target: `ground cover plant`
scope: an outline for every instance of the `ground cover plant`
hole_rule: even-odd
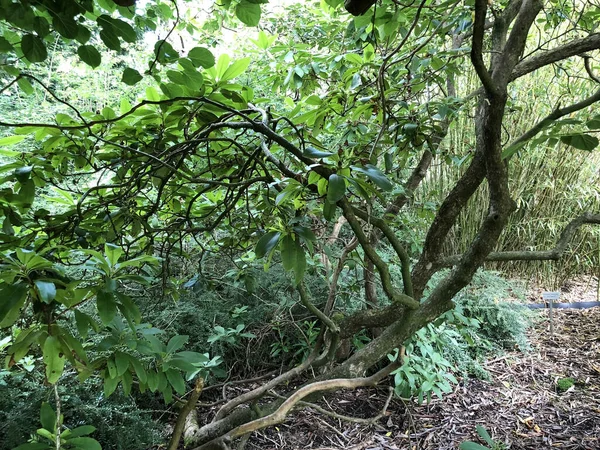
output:
[[[449,369],[461,359],[441,351],[450,344],[468,353],[476,327],[487,340],[524,348],[523,326],[510,308],[489,307],[489,293],[463,291],[486,262],[559,261],[580,228],[600,223],[594,192],[561,211],[556,241],[519,249],[497,246],[512,214],[526,217],[531,198],[512,190],[510,166],[540,148],[579,158],[599,146],[600,117],[593,110],[600,98],[598,4],[539,0],[418,2],[325,1],[320,4],[288,5],[281,14],[259,1],[242,0],[212,5],[209,14],[187,3],[87,1],[31,2],[2,0],[0,12],[1,93],[7,114],[2,116],[0,200],[0,326],[4,330],[5,376],[40,366],[52,396],[40,405],[42,428],[22,449],[99,447],[88,425],[68,422],[59,387],[75,376],[82,382],[102,381],[102,395],[145,396],[181,406],[168,447],[175,450],[203,391],[234,371],[276,357],[276,375],[225,401],[206,422],[188,430],[186,444],[193,448],[224,448],[256,431],[282,422],[296,408],[331,390],[373,387],[393,374],[399,396],[414,395],[423,400],[447,392],[456,380]],[[58,46],[72,68],[101,68],[116,96],[68,95],[52,70]],[[508,128],[514,116],[532,97],[522,94],[526,81],[551,79],[546,98],[524,126]],[[447,185],[426,189],[442,163],[458,169]],[[222,32],[240,27],[241,38],[225,52]],[[471,128],[470,145],[454,147],[458,126]],[[21,116],[18,102],[32,95],[31,116]],[[259,356],[238,354],[253,339]],[[282,396],[269,397],[272,388],[295,385]],[[148,39],[156,41],[149,54],[139,49]],[[458,233],[462,245],[449,245]],[[598,254],[588,253],[589,268]]]

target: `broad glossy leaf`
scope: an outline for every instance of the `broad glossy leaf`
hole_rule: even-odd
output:
[[[261,9],[258,4],[252,3],[246,0],[242,0],[235,8],[235,14],[238,19],[243,23],[248,26],[257,26],[260,21],[261,15]]]
[[[92,438],[88,437],[76,437],[68,440],[68,444],[73,447],[77,449],[84,450],[102,450],[99,442]]]
[[[55,299],[56,295],[56,287],[54,283],[40,280],[36,280],[34,283],[37,289],[38,294],[41,301],[48,304]]]
[[[167,378],[169,382],[176,392],[181,395],[185,394],[186,389],[184,380],[181,374],[177,371],[170,369],[165,372]]]
[[[26,136],[22,135],[15,135],[11,136],[7,136],[2,138],[0,138],[0,147],[4,146],[8,146],[16,144],[20,142],[26,138]]]
[[[142,75],[136,70],[131,68],[126,68],[123,73],[121,81],[128,85],[132,86],[136,84],[143,79]]]
[[[34,443],[29,443],[23,444],[14,448],[13,450],[53,450],[54,448],[45,443],[39,442],[32,442]]]
[[[128,296],[117,291],[116,296],[119,301],[117,306],[123,315],[132,327],[140,323],[141,321],[141,315],[140,311],[138,307],[129,296]]]
[[[261,258],[268,254],[277,244],[281,235],[280,232],[273,231],[267,233],[261,237],[257,243],[255,250],[256,256],[259,258]]]
[[[229,65],[221,77],[219,81],[228,81],[233,79],[245,72],[249,65],[251,60],[248,56],[247,58],[243,58],[235,61]]]
[[[140,360],[134,357],[135,356],[128,355],[129,361],[135,372],[138,379],[141,383],[147,383],[148,379],[146,371],[143,365],[140,361]]]
[[[23,305],[27,296],[28,288],[24,283],[10,284],[4,283],[0,285],[0,327],[7,327],[12,325],[16,321],[19,316],[20,309]]]
[[[21,45],[21,49],[23,53],[28,60],[33,63],[41,62],[45,60],[48,56],[46,47],[43,41],[38,37],[31,34],[27,34],[22,38]]]
[[[383,190],[390,191],[393,187],[392,183],[388,179],[383,172],[382,172],[376,167],[368,163],[365,167],[351,167],[356,171],[363,173],[376,185]]]
[[[133,382],[133,378],[130,372],[129,373],[128,371],[123,374],[122,379],[122,385],[125,396],[129,396],[130,395]]]
[[[116,31],[119,36],[126,42],[131,43],[135,42],[137,39],[137,33],[131,25],[124,21],[120,19],[116,18],[112,18],[111,23],[113,27]]]
[[[60,377],[64,369],[65,361],[61,345],[57,337],[53,336],[48,336],[45,341],[43,347],[43,358],[46,368],[46,376],[47,380],[50,384],[54,384]]]
[[[7,39],[2,36],[0,36],[0,52],[6,53],[14,50],[14,48]]]
[[[599,142],[598,138],[594,136],[586,134],[571,134],[567,135],[564,135],[559,138],[564,143],[568,145],[581,150],[590,151],[594,149],[598,146]]]
[[[330,174],[329,181],[327,191],[327,202],[334,204],[343,198],[345,194],[345,182],[344,178],[336,174]]]
[[[209,357],[205,354],[189,351],[183,351],[176,354],[175,353],[175,357],[180,358],[192,364],[203,364],[209,361]]]
[[[40,409],[40,421],[43,428],[53,433],[56,429],[56,425],[57,417],[55,412],[51,405],[47,402],[43,402]]]
[[[304,155],[311,158],[325,158],[333,155],[336,153],[321,151],[311,146],[307,146],[304,151]]]
[[[117,304],[113,294],[108,292],[102,291],[97,292],[97,307],[99,315],[104,325],[108,325],[114,318],[116,314],[117,308]]]
[[[295,259],[293,268],[295,275],[295,281],[296,285],[300,284],[303,279],[305,273],[306,267],[306,256],[304,250],[300,244],[298,240],[294,243],[296,244]]]
[[[116,389],[120,380],[120,378],[112,378],[106,373],[104,374],[109,376],[104,376],[104,395],[108,398]]]
[[[292,270],[295,266],[296,258],[296,244],[292,236],[288,234],[281,239],[281,253],[282,263],[284,270],[288,271]]]
[[[176,335],[171,338],[167,344],[167,353],[172,353],[183,347],[188,341],[189,340],[189,336],[185,335]]]
[[[101,55],[95,47],[91,45],[82,45],[77,49],[77,53],[83,62],[94,68],[98,67],[101,63]]]
[[[61,433],[61,437],[65,437],[72,438],[84,436],[88,435],[94,432],[97,429],[91,425],[83,425],[70,430],[66,430]]]
[[[201,47],[195,47],[190,50],[187,57],[191,60],[195,67],[202,67],[206,69],[215,66],[215,58],[213,54],[207,48]]]
[[[489,450],[489,448],[477,443],[472,442],[468,441],[469,442],[464,442],[459,445],[460,450]]]
[[[122,352],[117,351],[114,355],[114,359],[116,368],[117,375],[120,376],[124,374],[127,370],[129,367],[129,360],[128,355]]]
[[[63,14],[59,11],[59,13],[53,16],[52,24],[55,30],[64,37],[68,39],[73,39],[77,37],[79,32],[78,24],[71,15]]]
[[[113,267],[114,266],[116,265],[120,257],[123,253],[123,251],[120,247],[110,243],[106,243],[104,248],[104,252]]]

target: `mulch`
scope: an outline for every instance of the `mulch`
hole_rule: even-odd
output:
[[[464,379],[451,394],[422,405],[393,399],[384,416],[373,424],[353,423],[329,417],[308,408],[292,414],[283,424],[255,433],[247,443],[246,449],[269,449],[428,450],[457,449],[461,441],[470,440],[484,444],[477,436],[476,425],[483,425],[497,442],[503,443],[506,449],[600,449],[600,307],[584,310],[554,310],[554,333],[550,332],[548,311],[540,311],[540,319],[530,332],[532,350],[526,353],[510,352],[487,362],[485,366],[491,376],[490,381]],[[319,406],[347,416],[370,418],[380,414],[388,395],[387,387],[332,394]],[[559,391],[558,381],[570,377],[575,383],[565,391]]]

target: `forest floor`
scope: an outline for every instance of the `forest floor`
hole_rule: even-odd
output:
[[[286,422],[254,434],[245,449],[269,449],[430,450],[457,449],[461,441],[470,440],[484,444],[476,435],[476,425],[483,425],[496,441],[511,449],[600,449],[600,307],[588,309],[563,309],[554,311],[554,333],[550,332],[548,310],[539,311],[540,319],[530,331],[532,350],[524,353],[515,351],[487,361],[485,365],[491,380],[463,379],[452,393],[423,405],[392,399],[384,417],[371,424],[347,422],[324,415],[308,408],[291,415]],[[346,416],[369,419],[380,414],[388,396],[388,387],[333,393],[321,406]],[[580,282],[571,282],[561,289],[563,301],[596,301],[595,286]],[[570,377],[575,383],[563,393],[559,390],[557,381]],[[540,303],[541,288],[530,288],[529,302]]]

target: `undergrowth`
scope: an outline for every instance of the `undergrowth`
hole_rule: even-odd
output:
[[[443,394],[451,391],[451,385],[458,383],[456,374],[466,380],[470,375],[484,380],[490,377],[482,364],[484,358],[510,350],[526,350],[530,349],[526,334],[534,316],[527,307],[519,302],[525,298],[523,288],[516,282],[507,280],[496,273],[481,271],[476,274],[471,284],[457,295],[454,300],[456,306],[432,323],[420,330],[405,343],[406,355],[404,365],[394,372],[397,396],[406,397],[416,396],[421,403],[424,399],[430,400],[433,393],[441,398]],[[432,285],[440,279],[441,275],[433,279]]]

